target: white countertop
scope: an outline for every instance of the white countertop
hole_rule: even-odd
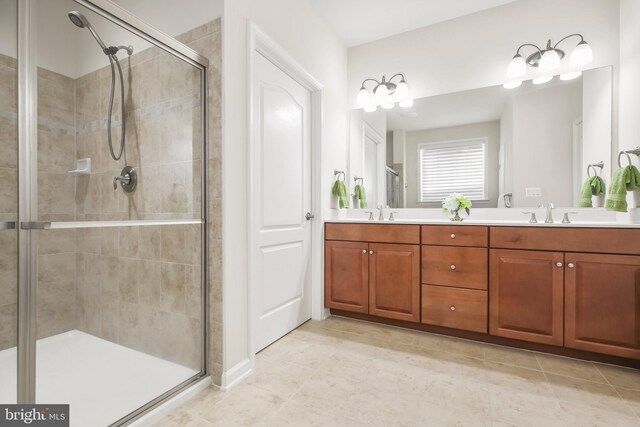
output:
[[[373,210],[375,220],[371,221],[365,211],[353,209],[341,210],[331,209],[325,216],[325,222],[332,223],[383,224],[447,225],[454,226],[498,226],[521,227],[549,227],[572,228],[640,228],[640,221],[631,221],[639,212],[632,212],[628,214],[618,214],[600,209],[591,209],[559,208],[554,211],[554,223],[545,223],[546,212],[541,209],[533,209],[537,214],[538,223],[529,223],[529,215],[524,215],[520,209],[479,209],[472,211],[471,217],[463,216],[463,221],[459,222],[450,221],[447,216],[438,209],[395,209],[395,221],[384,220],[378,221],[378,210]],[[570,215],[572,222],[567,224],[561,222],[564,212],[578,212]],[[385,209],[384,217],[388,219],[391,209]],[[640,211],[639,208],[632,211]]]

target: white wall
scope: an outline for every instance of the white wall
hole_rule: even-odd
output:
[[[640,0],[620,0],[620,52],[619,85],[620,89],[619,100],[619,130],[618,139],[620,149],[631,149],[640,145]]]
[[[109,64],[107,59],[87,29],[81,29],[72,24],[66,14],[74,9],[85,15],[106,45],[132,45],[136,54],[152,45],[134,34],[103,18],[72,0],[36,0],[34,9],[36,44],[38,65],[45,68],[73,78],[77,78]],[[220,17],[222,13],[222,0],[183,0],[178,4],[172,0],[114,0],[113,2],[138,17],[146,23],[171,36],[176,36],[196,27]],[[126,58],[126,53],[120,53],[119,58]]]
[[[17,0],[0,0],[0,54],[2,54],[15,58],[17,57]]]
[[[576,81],[572,84],[562,84],[552,88],[543,89],[513,97],[513,134],[511,146],[507,146],[507,165],[509,178],[505,184],[507,192],[512,192],[514,207],[535,207],[542,203],[552,202],[557,206],[575,206],[577,201],[573,200],[573,122],[582,117],[582,85]],[[542,189],[542,197],[525,197],[526,187],[538,187]]]
[[[438,204],[428,204],[418,203],[419,188],[418,183],[419,179],[418,166],[418,145],[424,143],[431,143],[483,137],[488,137],[487,152],[487,188],[488,202],[473,202],[476,208],[495,207],[497,202],[498,180],[498,153],[500,141],[500,124],[498,121],[478,123],[451,127],[405,132],[405,154],[406,162],[404,166],[406,191],[406,208],[416,208],[439,207]]]
[[[330,191],[334,169],[346,170],[347,164],[349,121],[346,95],[347,59],[347,50],[316,13],[306,0],[225,0],[223,16],[223,191],[224,337],[224,369],[229,372],[249,357],[247,296],[248,290],[247,267],[247,101],[247,23],[250,19],[278,43],[317,79],[324,85],[324,111],[321,182],[323,207],[313,206],[318,218],[328,206],[331,196]]]
[[[589,68],[618,64],[619,16],[618,0],[521,0],[512,3],[349,49],[349,104],[354,108],[357,93],[363,79],[369,77],[380,78],[384,73],[388,76],[398,72],[405,72],[412,96],[416,98],[502,84],[505,78],[506,68],[516,49],[521,43],[530,42],[544,44],[549,37],[555,40],[575,32],[582,33],[593,48],[594,59]],[[639,0],[624,0],[630,13],[625,18],[630,26],[637,26],[638,19],[631,12],[638,9]],[[631,56],[635,55],[630,42],[626,52]],[[632,76],[630,63],[628,75]],[[635,50],[637,56],[638,47],[636,43]]]
[[[583,144],[582,156],[579,173],[579,184],[575,190],[579,192],[581,184],[587,177],[586,167],[590,164],[604,161],[602,175],[609,187],[611,173],[612,131],[612,70],[608,66],[583,74],[583,87],[582,91],[583,103]]]

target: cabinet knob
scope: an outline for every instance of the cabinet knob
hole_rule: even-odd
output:
[[[574,268],[575,266],[575,264],[570,262],[570,263],[567,264],[567,267],[570,268]]]
[[[456,308],[453,304],[450,308],[451,311],[455,311],[456,309]]]
[[[453,263],[450,267],[451,270],[456,270],[456,267]]]
[[[372,251],[371,249],[369,252],[370,255],[373,255],[374,253],[373,249]]]
[[[561,266],[562,268],[563,264],[562,262],[558,262],[557,261],[556,266],[560,268]]]
[[[451,234],[450,237],[451,239],[455,239],[456,235],[455,234]]]
[[[363,254],[366,254],[367,252],[366,248],[365,250],[364,248],[362,251]]]

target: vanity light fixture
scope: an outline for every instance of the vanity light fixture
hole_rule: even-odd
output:
[[[553,77],[553,72],[561,67],[561,61],[565,56],[565,52],[557,47],[568,39],[579,36],[580,40],[569,56],[569,64],[571,67],[578,68],[590,63],[593,59],[593,53],[591,48],[582,35],[575,33],[567,36],[559,40],[555,45],[551,46],[551,40],[548,40],[546,47],[543,49],[532,43],[526,43],[519,46],[507,69],[507,78],[510,80],[503,86],[506,88],[514,88],[520,86],[518,83],[527,72],[527,66],[539,69],[541,75],[533,80],[534,84],[541,84],[550,81]],[[570,80],[581,76],[581,69],[564,73],[559,77],[563,80]],[[526,47],[530,47],[536,50],[525,59],[521,54],[521,50]]]
[[[383,74],[381,81],[372,78],[368,78],[363,81],[357,96],[357,103],[359,107],[363,107],[365,112],[373,112],[377,110],[377,106],[381,106],[384,109],[391,109],[395,107],[396,101],[400,107],[405,108],[413,106],[413,100],[409,98],[409,89],[403,73],[397,73],[387,80]],[[368,82],[374,82],[372,93],[366,86]],[[401,79],[397,83],[392,80],[396,80]]]

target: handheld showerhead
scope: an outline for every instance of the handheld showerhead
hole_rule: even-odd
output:
[[[107,51],[107,47],[93,28],[86,17],[78,11],[71,11],[67,13],[69,18],[73,24],[80,28],[87,28],[91,33],[96,41],[105,52]]]
[[[80,28],[82,28],[90,26],[90,25],[87,19],[80,12],[76,11],[71,11],[67,13],[70,20],[71,20],[73,24]]]

